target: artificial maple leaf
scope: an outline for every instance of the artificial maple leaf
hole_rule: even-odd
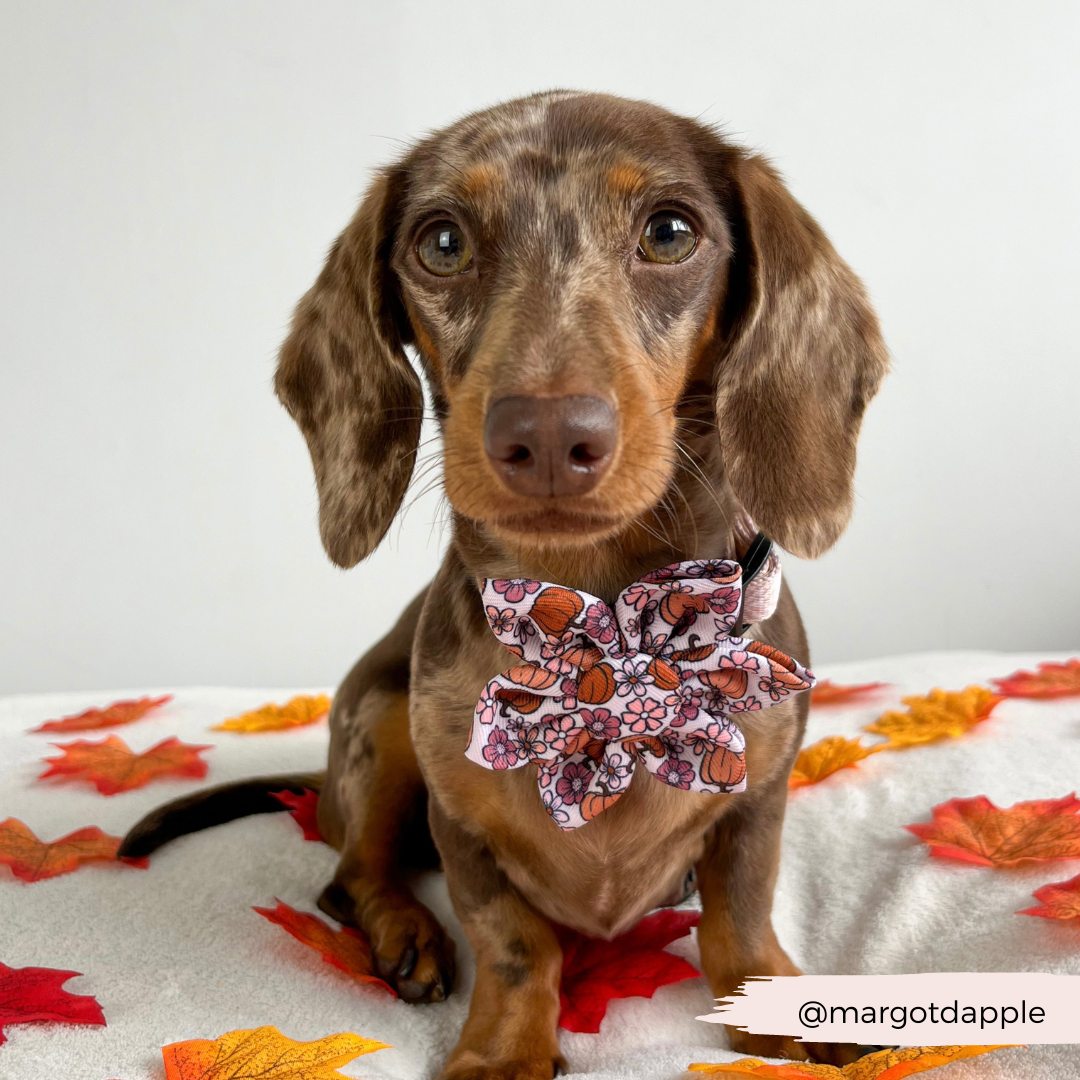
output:
[[[789,781],[789,788],[793,789],[817,783],[843,768],[853,767],[860,761],[881,750],[884,746],[866,747],[858,739],[850,740],[840,736],[829,736],[801,750],[795,762]]]
[[[931,856],[949,857],[988,866],[1013,866],[1025,860],[1040,861],[1080,857],[1080,800],[1072,794],[1060,799],[1020,802],[1007,809],[996,808],[985,796],[965,799],[954,799],[933,807],[933,822],[904,826],[908,830],[929,845]]]
[[[710,1072],[715,1076],[743,1077],[747,1080],[897,1080],[971,1057],[977,1057],[995,1050],[1007,1050],[1016,1043],[1005,1043],[992,1047],[906,1047],[901,1050],[879,1050],[841,1068],[831,1065],[815,1065],[808,1062],[786,1062],[781,1065],[771,1065],[755,1057],[744,1057],[738,1061],[719,1065],[697,1062],[687,1068],[688,1072]]]
[[[386,983],[375,975],[372,951],[366,938],[357,931],[348,926],[336,931],[315,915],[298,911],[277,899],[275,909],[253,907],[254,911],[280,926],[296,939],[319,952],[325,961],[357,980],[375,985],[397,998],[396,992]]]
[[[273,1025],[254,1029],[229,1032],[214,1040],[191,1040],[167,1045],[162,1050],[167,1080],[306,1080],[348,1080],[336,1067],[350,1063],[357,1056],[388,1048],[387,1044],[348,1033],[333,1035],[309,1042],[295,1041],[284,1036]]]
[[[141,718],[148,713],[172,700],[173,694],[168,694],[158,698],[144,697],[138,699],[122,700],[115,702],[103,709],[91,708],[79,713],[56,720],[48,721],[36,728],[32,729],[32,733],[49,732],[67,732],[91,730],[128,724]]]
[[[112,735],[99,742],[80,740],[64,744],[52,744],[62,751],[62,757],[44,759],[50,767],[38,779],[56,776],[85,780],[95,785],[100,793],[108,796],[142,787],[158,776],[169,775],[199,779],[206,775],[209,766],[197,755],[213,746],[184,744],[174,737],[167,739],[141,754],[134,753],[118,736]]]
[[[259,708],[228,719],[215,726],[211,730],[248,734],[291,729],[315,723],[328,713],[331,705],[331,698],[326,695],[300,695],[293,698],[284,705],[269,703]]]
[[[700,977],[700,972],[684,959],[666,951],[663,947],[686,935],[699,921],[701,913],[665,909],[647,916],[629,931],[609,941],[593,939],[563,927],[556,928],[563,954],[559,1025],[567,1031],[598,1033],[610,999],[630,997],[651,997],[659,987],[686,979]]]
[[[106,1021],[100,1005],[93,996],[73,994],[63,989],[63,984],[81,972],[32,967],[13,969],[0,962],[0,1045],[6,1041],[3,1029],[5,1025],[30,1022],[47,1021],[86,1025],[105,1025]]]
[[[83,863],[93,861],[117,861],[117,851],[123,838],[107,835],[95,826],[80,829],[50,843],[43,842],[21,821],[10,818],[0,823],[0,864],[8,864],[15,876],[26,882],[34,882],[72,872]],[[144,869],[149,865],[147,858],[126,858],[118,861]]]
[[[834,683],[830,680],[826,679],[818,682],[811,691],[810,696],[812,705],[820,707],[859,702],[891,684],[879,682],[846,685]]]
[[[1003,679],[992,679],[998,694],[1003,697],[1043,699],[1076,696],[1080,695],[1080,659],[1074,658],[1061,663],[1044,662],[1037,665],[1037,672],[1018,671]]]
[[[841,1068],[835,1066],[800,1062],[773,1064],[750,1058],[723,1064],[694,1063],[689,1066],[688,1071],[747,1078],[747,1080],[897,1080],[951,1063],[1006,1048],[1015,1044],[994,1045],[911,1047],[877,1051]]]
[[[299,795],[287,790],[271,793],[274,798],[290,809],[290,815],[302,829],[304,839],[308,841],[320,841],[324,840],[318,827],[317,812],[319,797],[318,793],[306,788],[303,793]]]
[[[901,699],[907,707],[907,711],[888,711],[875,721],[863,727],[863,731],[886,736],[888,740],[883,749],[897,750],[942,739],[959,737],[981,722],[985,721],[1002,698],[979,686],[970,686],[961,691],[946,691],[934,689],[926,696],[911,696]]]
[[[1032,894],[1042,904],[1017,913],[1047,918],[1065,920],[1076,920],[1080,928],[1080,874],[1069,880],[1045,885]]]

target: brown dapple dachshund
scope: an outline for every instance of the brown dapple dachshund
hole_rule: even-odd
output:
[[[477,974],[469,1016],[442,1080],[547,1080],[562,1066],[556,1032],[561,956],[552,922],[605,938],[621,933],[696,877],[701,902],[700,959],[715,996],[731,994],[747,976],[798,974],[770,925],[789,772],[805,728],[807,696],[737,717],[746,742],[748,789],[735,795],[675,791],[639,768],[626,795],[585,827],[563,833],[544,812],[532,767],[498,773],[479,768],[463,755],[478,694],[511,660],[484,620],[478,581],[533,577],[588,591],[608,601],[649,570],[690,558],[739,557],[757,527],[799,557],[817,557],[837,541],[851,514],[856,442],[863,412],[889,365],[876,318],[857,278],[767,163],[695,122],[650,105],[597,94],[552,91],[479,112],[426,139],[378,175],[297,311],[276,372],[276,392],[307,438],[319,491],[321,540],[334,563],[349,568],[373,552],[394,518],[413,474],[423,411],[422,385],[403,348],[413,346],[427,380],[444,441],[444,484],[453,512],[452,539],[438,575],[346,677],[333,703],[326,777],[258,780],[197,795],[153,813],[130,833],[123,854],[145,854],[174,836],[246,814],[281,809],[266,793],[287,783],[320,785],[319,825],[342,859],[320,902],[325,911],[369,934],[380,971],[409,1002],[440,1001],[453,985],[454,945],[405,883],[408,868],[442,863],[456,913],[477,955]],[[856,1058],[857,1048],[727,1031],[736,1052],[842,1062]],[[785,586],[776,614],[746,632],[807,664],[809,651],[796,605]]]

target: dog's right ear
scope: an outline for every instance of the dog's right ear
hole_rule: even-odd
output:
[[[406,181],[406,170],[399,166],[375,178],[353,219],[335,243],[315,284],[298,304],[289,334],[281,348],[275,382],[277,395],[304,434],[312,459],[318,491],[320,534],[331,561],[347,569],[369,555],[385,535],[400,505],[412,475],[419,439],[423,410],[422,384],[403,351],[411,336],[390,262]]]

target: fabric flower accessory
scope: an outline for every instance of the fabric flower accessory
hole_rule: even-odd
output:
[[[681,562],[652,572],[622,591],[613,608],[587,593],[536,580],[484,580],[482,593],[486,616],[496,637],[520,661],[487,684],[477,704],[466,756],[486,769],[503,770],[537,763],[540,794],[547,812],[563,830],[578,828],[615,802],[627,789],[639,761],[658,779],[675,788],[706,793],[732,793],[746,789],[744,737],[730,717],[766,708],[814,685],[813,675],[790,657],[763,643],[730,635],[738,623],[756,622],[773,613],[779,592],[779,561],[772,557],[743,591],[741,565],[727,560]]]

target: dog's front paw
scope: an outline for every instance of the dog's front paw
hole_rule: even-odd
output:
[[[376,895],[368,899],[361,913],[357,911],[348,894],[340,885],[331,884],[319,899],[319,907],[338,921],[359,927],[368,935],[379,976],[395,989],[403,1001],[420,1004],[445,1000],[451,991],[455,973],[455,945],[431,912],[408,894]]]
[[[456,1056],[439,1075],[438,1080],[550,1080],[565,1073],[566,1065],[561,1057],[545,1057],[496,1063],[482,1063],[472,1054]]]
[[[841,1067],[857,1060],[870,1050],[853,1044],[833,1043],[806,1043],[789,1036],[754,1034],[727,1027],[729,1046],[733,1052],[753,1057],[785,1058],[790,1060],[807,1061]]]

